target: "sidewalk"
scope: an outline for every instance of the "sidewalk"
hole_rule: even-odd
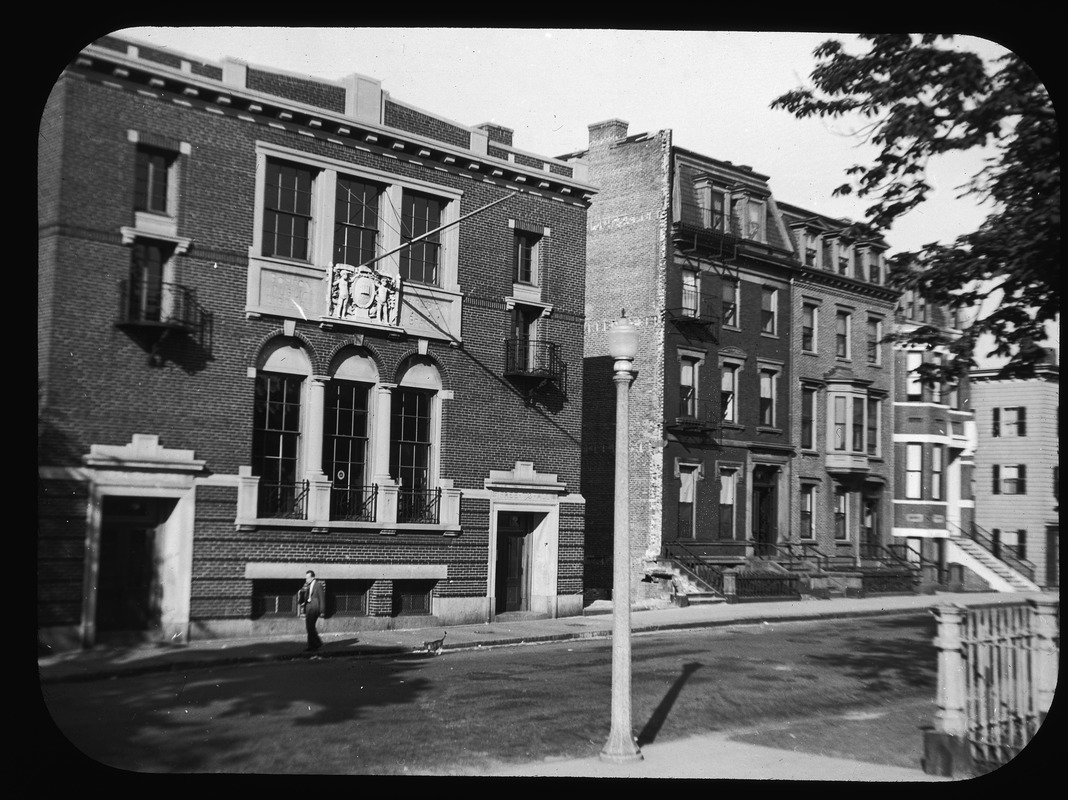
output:
[[[496,774],[503,776],[720,778],[869,781],[945,781],[916,770],[829,758],[731,741],[727,732],[674,742],[652,743],[642,749],[643,759],[621,765],[598,758],[526,764]],[[1030,594],[974,593],[895,596],[637,609],[631,611],[632,634],[703,627],[804,620],[894,615],[923,611],[942,603],[977,605],[1019,602]],[[227,664],[306,658],[303,636],[262,639],[201,640],[178,646],[154,644],[117,648],[96,648],[38,656],[41,683],[103,679],[122,675]],[[611,638],[613,620],[610,604],[597,604],[580,617],[521,620],[449,627],[442,651],[534,644],[571,639]],[[442,628],[373,631],[332,634],[326,619],[320,626],[325,647],[316,655],[322,658],[354,657],[415,652],[428,640],[441,638]]]

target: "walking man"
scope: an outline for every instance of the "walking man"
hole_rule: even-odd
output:
[[[322,583],[316,579],[314,571],[308,570],[306,574],[306,580],[301,592],[305,615],[307,638],[307,646],[306,651],[316,651],[322,647],[322,642],[316,629],[317,620],[325,608],[325,595]]]

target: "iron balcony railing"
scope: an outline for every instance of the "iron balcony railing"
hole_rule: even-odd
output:
[[[258,497],[258,517],[262,518],[283,519],[306,519],[309,490],[309,481],[294,483],[267,483],[260,481]]]
[[[715,428],[719,417],[719,405],[710,399],[693,398],[692,387],[685,387],[681,393],[674,418],[668,420],[668,427],[675,429],[705,431]]]
[[[125,280],[120,282],[120,300],[118,324],[126,326],[156,326],[190,331],[196,329],[200,323],[201,313],[194,290],[175,283],[159,283]]]
[[[440,517],[441,491],[440,487],[432,489],[415,489],[401,488],[398,493],[397,522],[402,523],[431,524],[438,524]]]
[[[330,497],[330,519],[334,521],[347,521],[372,522],[376,521],[377,509],[378,484],[364,486],[332,487]]]
[[[511,376],[534,376],[554,381],[559,380],[563,369],[563,363],[559,355],[559,350],[556,344],[547,340],[524,338],[514,338],[505,341],[505,374]]]

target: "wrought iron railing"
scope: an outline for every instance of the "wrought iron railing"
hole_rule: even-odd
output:
[[[701,555],[696,553],[684,544],[680,542],[670,542],[663,545],[664,555],[673,561],[702,587],[722,596],[723,586],[723,574],[722,570],[706,561]]]
[[[800,598],[800,577],[793,574],[750,571],[737,571],[735,575],[735,592],[737,600],[742,600],[774,598]]]
[[[970,529],[966,529],[953,523],[948,524],[953,528],[981,546],[992,555],[1012,569],[1024,576],[1029,580],[1033,581],[1036,573],[1036,566],[1027,559],[1019,557],[1014,548],[1007,546],[982,527],[972,522]]]
[[[531,375],[543,377],[552,380],[557,380],[560,376],[563,364],[560,358],[557,345],[553,342],[539,339],[516,338],[505,340],[505,374],[510,375]]]
[[[413,489],[401,488],[398,493],[397,523],[438,524],[440,516],[441,487],[432,489]]]
[[[261,480],[258,495],[258,517],[262,518],[283,519],[306,519],[309,490],[309,482],[305,481],[297,483],[266,483]]]
[[[376,520],[378,485],[373,484],[368,486],[332,487],[330,498],[330,519],[337,521],[348,521],[371,522]]]
[[[193,330],[201,323],[201,313],[194,290],[178,284],[165,282],[154,285],[122,280],[120,284],[120,300],[118,325],[147,325]]]

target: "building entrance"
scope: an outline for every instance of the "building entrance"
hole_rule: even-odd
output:
[[[160,520],[159,502],[153,499],[124,497],[104,497],[96,604],[96,628],[99,633],[134,632],[149,630],[159,624],[160,615],[155,552],[157,527]]]
[[[495,600],[495,613],[529,610],[531,577],[530,560],[530,534],[534,527],[534,515],[529,512],[518,512],[507,511],[498,513]]]
[[[753,472],[752,501],[752,528],[755,545],[755,556],[775,556],[775,545],[777,541],[777,503],[776,470],[771,467],[756,467]]]

